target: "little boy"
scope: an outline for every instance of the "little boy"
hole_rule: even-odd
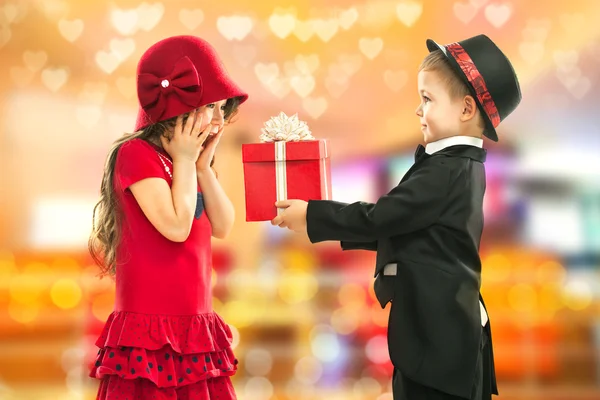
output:
[[[394,368],[393,391],[395,400],[450,399],[488,400],[497,393],[490,328],[487,313],[479,293],[481,285],[481,261],[478,253],[483,226],[483,201],[486,184],[484,163],[486,156],[482,136],[497,142],[496,128],[520,103],[522,92],[510,61],[486,35],[480,35],[444,46],[427,39],[429,54],[419,67],[418,88],[421,101],[417,109],[426,146],[419,145],[415,154],[415,162],[398,185],[374,204],[362,202],[348,204],[331,201],[313,201],[289,200],[277,202],[276,207],[285,209],[271,224],[306,232],[311,242],[340,241],[343,250],[362,249],[377,251],[375,292],[382,307],[392,301],[388,327],[388,348]]]

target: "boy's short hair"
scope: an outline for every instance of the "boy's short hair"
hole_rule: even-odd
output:
[[[468,86],[452,66],[441,50],[434,50],[425,57],[419,67],[419,71],[437,71],[448,89],[452,99],[462,98],[468,95],[473,97],[473,96]],[[484,130],[485,126],[481,110],[480,112],[477,121],[478,126]],[[477,100],[475,97],[474,99],[477,104]]]
[[[425,70],[428,71],[435,71],[439,72],[442,79],[447,86],[451,96],[451,98],[455,99],[460,97],[461,98],[468,95],[472,95],[467,85],[457,73],[441,50],[436,50],[429,53],[423,60],[419,67],[419,71]]]

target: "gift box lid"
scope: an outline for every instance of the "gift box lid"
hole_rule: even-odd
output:
[[[319,139],[317,140],[311,140],[292,142],[277,142],[280,143],[285,143],[285,161],[315,160],[329,157],[328,144],[328,139]],[[242,158],[244,163],[251,162],[271,162],[275,161],[276,150],[274,141],[269,143],[258,143],[242,144]]]

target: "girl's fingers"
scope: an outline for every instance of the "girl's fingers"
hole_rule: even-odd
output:
[[[204,115],[201,114],[199,110],[197,110],[194,123],[192,126],[191,130],[190,135],[197,137],[198,136],[199,128],[196,127],[201,127],[204,119]]]
[[[167,148],[169,143],[168,137],[167,139],[164,135],[161,135],[160,138],[161,143],[163,148]]]
[[[198,110],[192,110],[188,115],[185,125],[183,134],[191,135],[193,130],[193,127],[196,119],[197,111]]]
[[[223,130],[220,130],[219,132],[214,135],[211,141],[212,146],[215,147],[216,147],[221,139],[221,138],[223,134]]]
[[[212,125],[210,124],[208,124],[205,128],[198,136],[199,140],[200,138],[201,143],[204,143],[207,139],[212,129]]]
[[[191,134],[197,137],[201,134],[201,129],[203,121],[204,115],[201,115],[198,119],[194,125],[193,129]]]
[[[174,133],[177,134],[182,132],[182,123],[183,119],[182,115],[179,115],[176,120],[175,130]]]

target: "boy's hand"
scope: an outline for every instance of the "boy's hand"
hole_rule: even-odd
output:
[[[272,225],[277,225],[283,228],[287,227],[291,230],[298,232],[306,232],[307,225],[306,222],[307,207],[308,203],[302,200],[283,200],[275,203],[275,207],[285,209],[282,213],[276,217],[271,221]]]

